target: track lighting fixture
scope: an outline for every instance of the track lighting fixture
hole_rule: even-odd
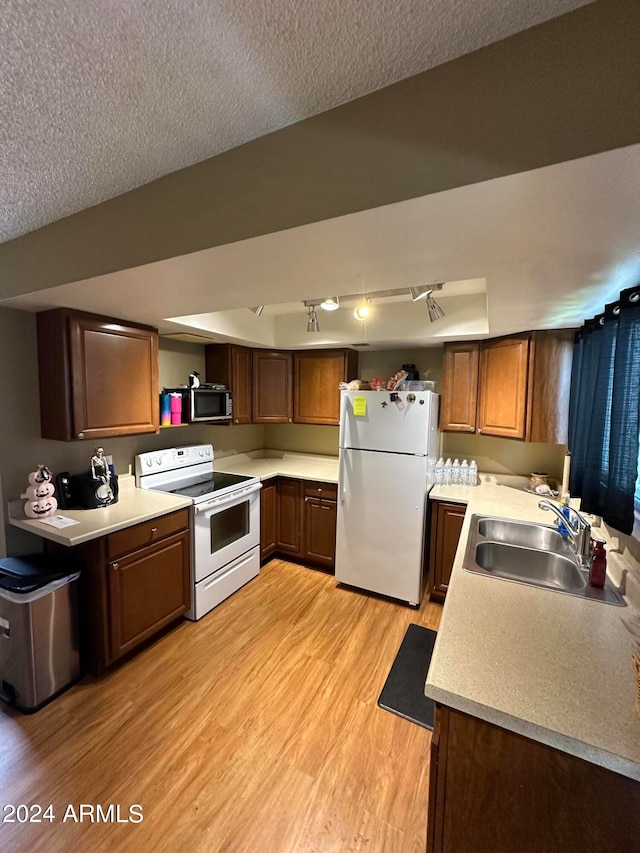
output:
[[[428,311],[429,317],[430,322],[434,322],[441,319],[445,316],[445,312],[432,296],[429,292],[426,298],[426,303]]]
[[[318,333],[320,330],[315,308],[315,306],[311,305],[308,310],[307,333]]]
[[[409,288],[410,294],[413,301],[415,302],[422,299],[427,297],[433,292],[433,288],[428,287],[423,285],[417,285]]]
[[[324,299],[320,304],[320,306],[323,310],[330,311],[336,311],[339,307],[339,301],[338,297],[329,297]]]
[[[367,298],[366,300],[355,307],[353,314],[355,319],[362,321],[366,320],[370,316],[371,310],[371,299]]]

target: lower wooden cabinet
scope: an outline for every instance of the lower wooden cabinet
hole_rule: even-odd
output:
[[[466,510],[465,505],[433,501],[431,508],[430,541],[429,546],[429,573],[428,590],[430,599],[436,601],[443,602],[446,595]]]
[[[261,530],[260,534],[261,550],[261,559],[264,560],[268,558],[276,551],[278,540],[278,499],[277,480],[273,479],[264,483],[260,495],[261,505]]]
[[[640,836],[640,783],[577,757],[447,707],[437,705],[431,752],[427,851],[431,853],[496,853],[502,851],[526,853],[619,853],[638,849]]]
[[[279,508],[278,519],[278,532],[277,551],[293,556],[301,556],[301,526],[300,521],[302,484],[300,480],[284,478],[279,478],[277,487]]]
[[[126,654],[166,625],[184,614],[189,607],[189,533],[185,531],[164,541],[109,564],[110,634],[112,661]]]
[[[82,609],[87,669],[94,674],[99,674],[184,614],[190,606],[190,539],[188,510],[184,509],[95,540],[79,547],[85,566],[82,576]]]
[[[277,478],[266,483],[263,487],[261,497],[261,559],[265,560],[276,554],[289,559],[331,572],[334,570],[337,509],[337,486],[333,484],[299,480],[292,478]]]
[[[336,487],[323,484],[305,483],[303,506],[303,560],[315,566],[333,572],[335,560],[337,509]]]

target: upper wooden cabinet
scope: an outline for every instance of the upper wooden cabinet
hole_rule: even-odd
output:
[[[463,342],[459,343],[444,344],[443,386],[440,415],[440,430],[472,433],[476,431],[476,413],[479,363],[479,342]]]
[[[527,387],[529,360],[530,335],[523,335],[483,342],[481,349],[477,427],[480,434],[521,439],[525,439],[527,404]]]
[[[130,325],[122,321],[63,309],[55,309],[37,314],[38,354],[42,438],[58,440],[91,439],[141,433],[157,433],[159,428],[158,384],[158,332],[148,327]]]
[[[574,331],[570,330],[551,330],[526,333],[477,343],[445,344],[443,387],[441,407],[441,430],[458,431],[547,443],[565,443],[567,439],[568,405]]]
[[[252,422],[252,359],[251,350],[245,347],[229,344],[212,344],[205,346],[206,381],[225,384],[231,389],[233,397],[233,424],[248,424]]]
[[[292,352],[278,352],[263,350],[252,350],[253,387],[253,423],[291,423],[293,414],[292,373]]]
[[[339,383],[357,377],[358,353],[353,350],[300,351],[294,353],[294,422],[309,424],[339,424],[340,398]]]

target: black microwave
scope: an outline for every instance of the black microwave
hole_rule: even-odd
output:
[[[232,421],[232,393],[228,390],[218,390],[199,387],[197,388],[188,388],[162,389],[165,394],[179,393],[182,398],[182,410],[181,419],[183,423],[207,422],[216,421]]]

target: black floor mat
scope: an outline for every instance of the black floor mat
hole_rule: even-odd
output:
[[[435,703],[424,695],[425,682],[436,638],[436,632],[411,623],[408,628],[378,700],[378,705],[382,708],[397,714],[432,731],[434,722]]]

